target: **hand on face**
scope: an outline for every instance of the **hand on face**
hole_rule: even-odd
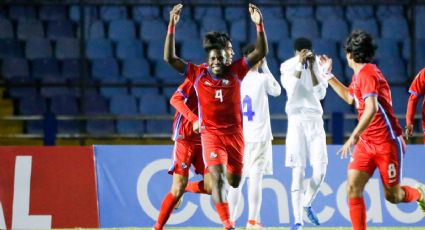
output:
[[[182,4],[178,4],[173,7],[173,8],[170,12],[170,23],[174,25],[178,23],[183,6]]]

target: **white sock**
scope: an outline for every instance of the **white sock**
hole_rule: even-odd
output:
[[[303,184],[305,173],[305,168],[303,167],[294,167],[292,170],[292,177],[291,194],[291,198],[293,209],[293,213],[295,222],[293,223],[298,223],[303,224],[303,219],[302,217],[303,211],[302,207],[304,195],[304,191]]]
[[[227,195],[227,199],[229,207],[230,216],[230,220],[236,222],[237,214],[237,212],[240,200],[242,196],[242,190],[244,183],[246,179],[246,175],[243,174],[239,185],[237,188],[232,188],[234,187],[229,186],[228,194]]]
[[[327,163],[322,163],[320,164],[315,164],[311,167],[313,167],[313,171],[312,176],[309,181],[305,194],[303,206],[306,207],[310,207],[318,192],[326,174]]]
[[[249,213],[248,220],[255,220],[260,223],[260,212],[262,201],[262,184],[263,174],[265,174],[261,171],[252,171],[250,172],[249,181],[248,199],[249,205]]]

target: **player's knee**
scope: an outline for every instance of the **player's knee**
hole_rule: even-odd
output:
[[[361,197],[363,191],[362,190],[360,187],[354,184],[349,184],[351,183],[347,184],[347,192],[349,197]]]
[[[173,183],[171,190],[171,194],[172,193],[174,197],[180,197],[185,191],[186,183],[176,182],[177,183]]]

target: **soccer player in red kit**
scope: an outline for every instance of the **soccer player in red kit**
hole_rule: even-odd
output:
[[[416,188],[408,186],[400,186],[402,161],[405,149],[405,144],[402,138],[402,130],[393,111],[389,85],[381,72],[376,65],[370,63],[374,56],[376,47],[371,36],[364,31],[356,30],[351,33],[345,43],[346,58],[349,66],[354,72],[351,83],[348,88],[336,79],[331,72],[331,60],[325,56],[320,57],[320,61],[325,67],[329,83],[341,98],[349,104],[355,103],[358,114],[358,123],[351,135],[340,150],[341,158],[345,158],[352,153],[351,159],[348,168],[348,180],[347,184],[348,202],[351,222],[354,230],[362,230],[367,228],[366,219],[366,209],[362,193],[369,179],[373,174],[374,170],[378,168],[384,188],[386,200],[392,203],[409,202],[417,201],[421,209],[425,212],[425,186],[419,183]],[[350,149],[355,145],[354,152]]]
[[[249,66],[252,66],[267,55],[268,50],[261,12],[255,5],[249,3],[249,10],[252,20],[257,26],[257,42],[255,50],[248,56],[234,62],[228,67],[227,63],[224,45],[214,44],[205,48],[207,56],[207,66],[198,66],[188,63],[176,56],[174,36],[175,26],[179,19],[183,4],[178,4],[171,10],[169,26],[164,48],[164,60],[179,72],[184,74],[188,80],[194,84],[199,103],[199,119],[204,161],[211,177],[212,196],[218,213],[225,229],[235,229],[230,220],[225,184],[227,180],[232,187],[238,187],[241,178],[243,154],[242,116],[240,102],[240,84],[243,78],[249,70]]]
[[[411,85],[409,89],[410,96],[409,99],[407,107],[406,120],[406,137],[412,136],[413,132],[413,126],[414,116],[416,112],[416,108],[417,104],[421,97],[424,97],[425,93],[425,68],[423,68],[417,75]],[[422,104],[422,126],[424,134],[423,139],[425,145],[425,99],[423,99]]]

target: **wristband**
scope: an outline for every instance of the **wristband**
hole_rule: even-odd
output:
[[[257,32],[264,32],[264,23],[259,23],[261,24],[257,24],[256,27]]]
[[[173,25],[169,25],[168,28],[168,33],[171,34],[175,34],[175,26]]]
[[[302,63],[298,63],[296,67],[295,68],[296,71],[301,72],[303,67],[303,64]]]

